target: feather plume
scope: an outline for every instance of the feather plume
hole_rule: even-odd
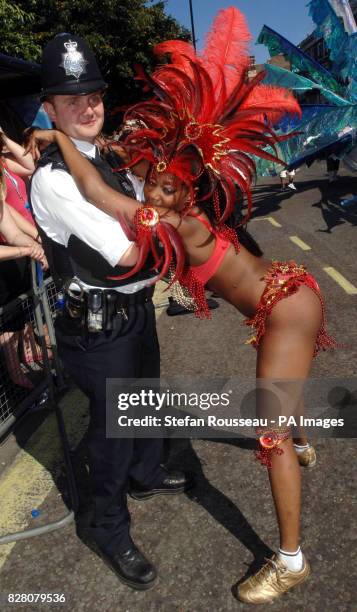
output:
[[[157,57],[161,57],[167,54],[170,55],[171,64],[173,64],[185,71],[192,78],[192,68],[189,60],[195,61],[197,58],[193,46],[185,41],[177,40],[170,40],[157,44],[152,50]]]
[[[254,109],[254,107],[264,107],[264,113],[271,123],[276,123],[286,113],[294,114],[296,113],[301,116],[301,109],[297,101],[291,92],[286,89],[278,87],[263,85],[259,85],[250,91],[248,95],[240,106],[240,110],[249,109]]]
[[[158,57],[161,57],[168,53],[171,57],[171,62],[176,64],[181,61],[181,57],[184,56],[192,60],[195,60],[196,56],[193,46],[189,43],[181,40],[169,40],[157,44],[153,49],[154,54]]]
[[[217,82],[217,75],[219,68],[223,69],[227,93],[228,97],[230,95],[241,75],[247,69],[249,62],[248,46],[252,38],[248,29],[246,21],[243,15],[234,6],[229,8],[219,11],[207,36],[205,48],[201,56],[205,66],[210,75],[213,82]]]

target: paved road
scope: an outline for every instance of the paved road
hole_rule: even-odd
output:
[[[277,546],[277,530],[265,470],[253,460],[249,440],[175,440],[171,448],[170,463],[194,471],[198,485],[191,495],[154,499],[144,503],[130,502],[134,538],[159,568],[159,582],[152,591],[142,594],[126,589],[76,535],[74,525],[38,538],[0,547],[0,592],[28,592],[65,593],[67,600],[59,609],[76,611],[163,612],[226,612],[250,609],[234,599],[231,588],[247,572],[255,557],[261,558]],[[277,179],[263,179],[255,189],[256,206],[250,228],[268,255],[280,259],[293,259],[306,264],[316,276],[327,299],[329,330],[337,339],[350,345],[347,349],[322,354],[314,363],[312,375],[322,380],[356,376],[356,309],[357,275],[355,245],[357,208],[342,210],[338,205],[340,198],[357,192],[357,180],[344,175],[337,184],[328,185],[322,165],[315,164],[311,169],[297,174],[297,193],[280,192]],[[318,466],[303,476],[303,547],[312,564],[313,572],[308,583],[269,607],[276,612],[309,611],[351,612],[357,609],[357,599],[355,595],[357,535],[354,522],[356,514],[356,440],[317,439]],[[243,344],[248,332],[236,310],[222,303],[210,322],[201,322],[191,316],[168,318],[163,309],[158,309],[158,326],[162,350],[163,374],[169,376],[179,369],[182,374],[204,377],[234,376],[247,377],[254,373],[255,352]],[[66,495],[66,486],[57,452],[50,454],[49,450],[55,447],[56,433],[53,424],[47,422],[5,472],[0,483],[0,513],[7,529],[56,517],[64,512],[63,499]],[[83,437],[87,421],[86,400],[73,389],[63,402],[80,488],[82,510],[79,522],[84,525],[87,517],[88,485]],[[331,409],[342,401],[357,408],[357,393],[342,398],[340,381],[331,397]],[[16,607],[25,610],[51,610],[53,605]],[[36,506],[42,511],[38,519],[31,519],[30,512]],[[8,605],[1,608],[6,611],[14,609]],[[166,298],[158,294],[157,302]],[[57,481],[52,487],[52,475]]]

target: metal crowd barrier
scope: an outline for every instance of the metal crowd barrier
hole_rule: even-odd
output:
[[[23,531],[0,536],[0,544],[6,543],[32,537],[55,530],[68,524],[73,520],[78,506],[78,496],[62,413],[57,400],[58,393],[64,388],[63,375],[58,355],[53,323],[56,312],[57,291],[52,278],[42,279],[42,275],[36,273],[36,265],[32,260],[31,264],[32,282],[32,290],[20,296],[15,300],[0,309],[0,440],[4,438],[21,419],[42,408],[53,410],[55,413],[65,461],[69,495],[69,511],[59,519],[36,528],[27,529]],[[26,335],[26,345],[31,347],[31,355],[36,359],[31,365],[31,380],[34,386],[31,390],[23,386],[23,376],[30,372],[25,366],[27,354],[19,355],[19,349],[25,345],[20,337]],[[52,351],[51,363],[48,356],[47,347]]]

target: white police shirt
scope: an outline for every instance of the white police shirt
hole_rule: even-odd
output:
[[[88,202],[80,193],[71,175],[66,171],[59,169],[51,169],[52,164],[49,164],[38,169],[33,177],[31,187],[31,203],[37,221],[48,237],[58,243],[67,247],[70,236],[73,234],[102,255],[111,266],[115,266],[131,244],[118,221]],[[96,148],[94,144],[72,138],[71,140],[79,151],[90,158],[95,158]],[[148,285],[148,280],[142,280],[135,283],[129,283],[116,289],[124,293],[133,293]],[[138,201],[143,197],[139,190]],[[87,289],[93,286],[86,285]]]

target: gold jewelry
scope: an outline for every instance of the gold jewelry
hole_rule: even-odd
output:
[[[167,167],[167,163],[165,161],[161,161],[157,163],[156,168],[157,172],[159,172],[160,173],[165,171]]]
[[[140,224],[145,227],[153,227],[160,222],[160,216],[157,210],[151,206],[144,206],[138,209],[137,214],[137,220],[138,224]]]

